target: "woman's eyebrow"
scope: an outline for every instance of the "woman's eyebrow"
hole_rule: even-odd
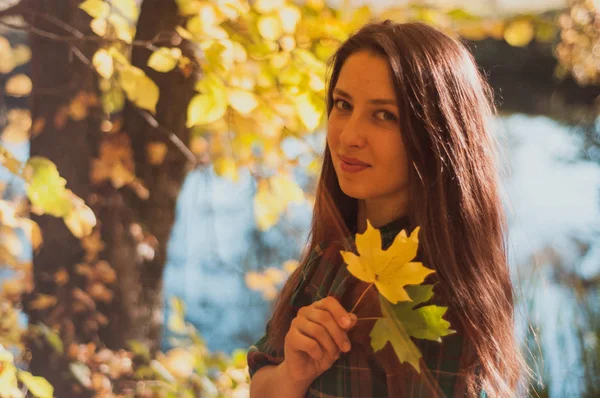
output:
[[[375,98],[377,99],[370,99],[366,102],[373,104],[384,105],[392,105],[396,106],[398,102],[394,99]],[[335,94],[339,95],[348,99],[352,99],[352,96],[350,94],[343,90],[335,87],[334,92]]]

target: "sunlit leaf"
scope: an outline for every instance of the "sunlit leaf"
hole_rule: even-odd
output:
[[[300,11],[298,7],[293,5],[286,5],[279,10],[279,17],[281,21],[283,30],[285,33],[292,34],[296,32],[296,27],[302,16]]]
[[[7,74],[11,72],[16,66],[16,62],[15,57],[9,41],[4,37],[0,35],[0,73]]]
[[[265,14],[279,9],[284,6],[286,0],[257,0],[253,2],[253,7],[258,13]]]
[[[383,317],[376,322],[370,334],[372,347],[376,351],[382,349],[389,340],[400,362],[408,362],[420,373],[419,359],[422,355],[420,351],[412,341],[410,337],[441,342],[441,337],[456,333],[450,329],[450,323],[442,318],[447,311],[447,307],[442,307],[435,305],[428,305],[422,306],[422,304],[430,300],[433,295],[433,285],[408,285],[406,289],[412,301],[401,302],[396,305],[392,305],[384,299],[380,299]]]
[[[104,18],[109,15],[110,11],[110,5],[102,0],[86,0],[78,6],[84,11],[93,18]]]
[[[158,165],[162,164],[167,153],[167,145],[163,142],[151,142],[146,145],[146,149],[148,161],[151,165]]]
[[[69,369],[71,373],[75,378],[83,387],[87,388],[91,387],[92,383],[91,378],[91,371],[89,367],[83,363],[79,362],[70,362],[69,365]]]
[[[0,363],[0,367],[2,370],[0,373],[0,389],[4,397],[4,394],[10,394],[9,397],[14,398],[23,398],[24,396],[18,387],[18,382],[16,374],[17,370],[13,363],[5,362]]]
[[[32,89],[32,81],[27,75],[23,74],[19,74],[9,78],[6,83],[5,90],[6,94],[17,97],[27,96],[31,93]]]
[[[102,37],[103,36],[105,35],[107,30],[108,24],[107,20],[104,18],[96,18],[91,21],[90,26],[93,32]]]
[[[260,16],[257,22],[257,27],[260,34],[264,39],[269,40],[277,40],[283,33],[283,27],[280,19],[275,15]]]
[[[52,398],[54,395],[54,388],[46,379],[42,377],[34,376],[30,373],[25,371],[18,371],[18,377],[23,384],[27,387],[30,393],[34,396],[38,398]]]
[[[182,55],[181,49],[177,48],[173,48],[161,47],[151,54],[148,61],[148,66],[155,70],[159,72],[168,72],[174,69]]]
[[[304,199],[304,192],[289,175],[282,173],[268,179],[259,182],[257,192],[254,199],[254,205],[255,219],[260,230],[267,230],[278,222],[282,214],[286,209],[290,203],[301,203]]]
[[[188,16],[197,14],[199,12],[201,5],[201,0],[175,0],[178,7],[179,14],[183,16]]]
[[[324,104],[319,104],[315,98],[308,92],[296,96],[294,103],[296,109],[299,117],[303,124],[311,131],[318,127],[324,114]]]
[[[131,65],[130,67],[124,68],[120,73],[120,83],[129,100],[141,108],[154,113],[156,112],[156,106],[159,96],[159,90],[157,85],[140,69]]]
[[[340,251],[344,261],[348,266],[348,271],[357,278],[368,283],[374,283],[379,293],[392,303],[411,300],[404,286],[422,283],[426,277],[435,271],[423,266],[421,262],[412,261],[417,254],[419,226],[415,229],[408,238],[404,230],[398,234],[389,248],[385,250],[382,249],[381,231],[372,227],[367,219],[367,230],[361,234],[356,234],[356,244],[358,256],[352,252]]]
[[[504,38],[510,45],[518,47],[525,47],[533,40],[535,33],[531,20],[519,19],[509,24],[506,28],[504,34]]]
[[[200,81],[197,88],[202,92],[193,97],[188,106],[187,117],[187,127],[212,123],[222,118],[227,109],[227,97],[225,87],[219,77],[212,74],[208,74]]]
[[[139,13],[139,8],[135,0],[111,0],[112,6],[116,9],[115,11],[120,15],[124,17],[129,23],[133,23],[137,22],[138,17]]]
[[[91,234],[93,228],[96,224],[96,220],[94,212],[84,203],[84,201],[68,191],[69,196],[72,204],[72,209],[69,214],[64,217],[65,223],[74,236],[80,239]]]
[[[43,294],[38,294],[36,298],[30,302],[30,308],[34,310],[44,310],[57,304],[57,298],[54,296]]]
[[[43,209],[46,214],[52,215],[58,217],[63,217],[69,214],[72,208],[72,204],[65,188],[66,180],[60,176],[56,167],[50,160],[39,157],[32,157],[27,161],[27,166],[30,171],[31,175],[27,189],[27,194],[33,205]]]
[[[17,45],[12,51],[12,55],[14,59],[15,66],[19,66],[25,64],[31,60],[31,56],[32,56],[31,50],[28,46],[24,45]]]
[[[112,76],[114,68],[113,65],[113,59],[107,50],[103,49],[99,49],[94,55],[92,59],[92,62],[98,73],[104,78],[108,79]]]
[[[239,89],[229,89],[227,92],[227,99],[231,107],[243,115],[247,115],[257,108],[259,104],[258,100],[255,94],[251,92],[245,90]]]
[[[108,18],[108,20],[112,25],[119,39],[124,41],[128,43],[131,43],[133,39],[134,29],[131,22],[124,17],[119,14],[111,13]]]
[[[20,144],[29,139],[29,132],[32,126],[31,114],[29,110],[21,109],[13,109],[8,112],[7,118],[9,124],[5,126],[1,133],[1,138],[4,143]]]

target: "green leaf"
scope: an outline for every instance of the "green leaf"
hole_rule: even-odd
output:
[[[18,371],[18,377],[22,383],[26,386],[31,394],[38,398],[52,398],[54,393],[54,388],[46,379],[42,377],[34,376],[30,373],[25,371]]]
[[[109,15],[110,11],[110,5],[106,3],[102,0],[86,0],[78,6],[84,11],[93,18],[104,18]]]
[[[123,69],[120,74],[120,82],[122,87],[125,92],[128,99],[139,107],[154,113],[156,112],[156,106],[159,96],[159,87],[140,69],[134,66],[130,66]]]
[[[64,346],[62,340],[56,331],[41,323],[37,327],[37,329],[43,336],[46,340],[57,353],[62,355],[64,352]]]
[[[450,323],[442,318],[448,308],[435,305],[427,305],[414,309],[419,305],[425,303],[433,297],[433,285],[408,285],[405,289],[413,301],[406,301],[393,305],[383,298],[380,299],[383,317],[377,321],[371,333],[371,343],[374,350],[381,350],[388,341],[392,344],[396,354],[401,362],[408,362],[419,372],[419,359],[422,355],[410,338],[411,337],[441,342],[442,337],[456,332],[450,329]]]
[[[148,64],[149,67],[159,72],[168,72],[175,68],[179,59],[180,59],[182,54],[181,49],[177,48],[172,48],[162,47],[157,50],[149,57]]]
[[[429,299],[433,294],[432,289],[433,285],[425,285],[423,286],[415,285],[413,286],[407,286],[406,290],[411,298],[415,295],[418,299],[413,298],[413,302],[401,302],[393,306],[395,315],[403,324],[406,329],[408,334],[416,338],[431,340],[441,342],[441,337],[454,333],[455,331],[450,329],[450,323],[442,318],[448,308],[434,305],[429,305],[414,309],[419,304]],[[424,301],[420,301],[423,297]]]
[[[63,217],[69,214],[72,209],[72,204],[67,194],[65,186],[67,181],[60,176],[55,164],[46,158],[38,157],[31,157],[27,163],[27,167],[32,169],[32,173],[27,190],[27,194],[33,205],[42,208],[44,213],[58,217]]]
[[[419,360],[422,356],[421,352],[413,342],[405,329],[393,316],[390,310],[391,305],[388,301],[381,300],[382,304],[382,310],[384,317],[376,322],[370,333],[372,347],[374,351],[378,351],[384,348],[387,342],[390,342],[400,362],[400,363],[407,362],[413,366],[420,373]]]

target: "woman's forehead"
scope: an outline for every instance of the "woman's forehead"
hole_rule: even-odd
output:
[[[353,97],[359,97],[362,99],[371,99],[394,98],[395,94],[389,66],[387,61],[383,57],[374,55],[366,51],[362,51],[351,55],[344,63],[341,69],[335,88],[339,89]]]

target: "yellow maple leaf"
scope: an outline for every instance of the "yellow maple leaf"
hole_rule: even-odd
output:
[[[356,235],[356,244],[359,255],[341,250],[341,254],[348,267],[348,271],[357,278],[368,283],[374,283],[380,294],[394,304],[400,301],[412,301],[404,288],[407,285],[421,284],[427,276],[435,271],[425,267],[421,262],[412,262],[417,253],[418,245],[418,234],[420,227],[416,227],[408,238],[404,229],[399,233],[390,247],[386,250],[382,250],[382,243],[380,230],[374,229],[368,221],[365,233]]]

